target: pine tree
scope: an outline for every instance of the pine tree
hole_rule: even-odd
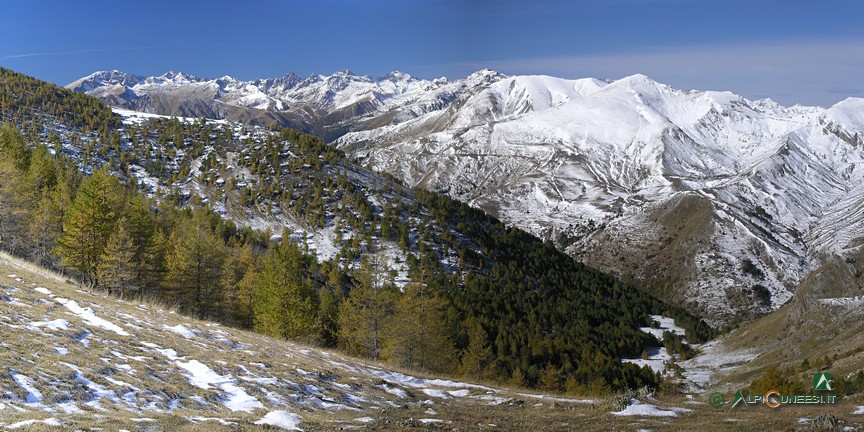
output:
[[[127,229],[130,240],[134,276],[132,282],[139,287],[154,286],[158,277],[160,257],[153,255],[154,248],[159,248],[154,244],[157,227],[154,213],[150,209],[150,205],[148,199],[142,195],[136,193],[131,196],[126,206],[125,216]]]
[[[110,236],[103,252],[102,258],[97,265],[97,276],[105,290],[110,293],[118,292],[121,299],[129,292],[137,292],[139,287],[133,284],[136,277],[135,264],[135,245],[127,227],[128,221],[124,218],[117,223],[117,228]]]
[[[461,361],[460,372],[464,375],[477,378],[490,378],[493,374],[493,358],[492,351],[488,341],[488,335],[480,323],[470,317],[466,325],[468,329],[468,348],[463,352]]]
[[[29,248],[29,239],[21,234],[27,232],[27,221],[31,215],[27,200],[20,193],[23,187],[27,187],[22,172],[15,168],[11,160],[5,159],[5,154],[0,150],[0,189],[0,248],[13,253],[20,253]]]
[[[320,302],[318,312],[318,326],[320,330],[320,341],[323,346],[332,347],[337,345],[338,341],[338,318],[340,301],[341,299],[338,293],[333,288],[325,287],[320,290],[319,295]]]
[[[445,304],[443,300],[433,295],[425,284],[413,283],[405,286],[404,291],[396,303],[394,316],[388,321],[386,328],[387,339],[385,344],[384,357],[402,367],[439,372],[445,372],[452,369],[454,355],[452,342],[448,339],[443,312]]]
[[[121,186],[108,172],[106,167],[96,171],[83,181],[63,221],[64,234],[57,246],[62,264],[80,272],[86,284],[93,287],[98,285],[96,274],[97,265],[102,256],[109,237],[114,229],[118,218],[123,200]]]
[[[309,340],[315,332],[317,300],[312,284],[305,275],[308,264],[302,253],[288,237],[283,237],[281,243],[265,259],[260,272],[253,305],[255,330],[263,333],[295,340]]]
[[[53,265],[54,257],[52,253],[58,239],[62,233],[62,222],[64,203],[57,187],[43,190],[40,198],[29,220],[28,233],[32,240],[31,257],[37,264],[48,266]]]
[[[508,385],[515,387],[523,387],[527,386],[527,380],[521,368],[517,367],[513,371],[509,380],[508,381]]]
[[[220,280],[225,251],[223,242],[213,235],[209,228],[208,222],[197,212],[193,218],[183,219],[170,236],[169,243],[172,247],[168,255],[167,265],[168,269],[168,277],[173,289],[169,297],[178,302],[182,309],[195,313],[200,318],[208,317],[217,302],[215,288]]]
[[[547,363],[546,367],[542,371],[539,376],[537,386],[541,390],[552,392],[559,392],[561,389],[561,382],[559,370],[553,363]]]
[[[248,328],[252,328],[251,290],[241,283],[248,274],[254,272],[255,259],[250,245],[239,245],[234,247],[232,251],[226,258],[220,285],[223,302],[221,309],[225,312],[221,320],[229,320]]]
[[[338,331],[339,344],[350,354],[380,360],[384,335],[384,324],[388,318],[393,313],[395,288],[392,284],[386,284],[383,277],[385,270],[376,256],[364,258],[360,269],[355,275],[360,283],[351,290],[348,298],[339,306]]]

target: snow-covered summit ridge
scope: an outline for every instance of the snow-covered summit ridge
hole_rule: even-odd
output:
[[[227,75],[216,79],[201,78],[181,72],[170,71],[160,76],[143,77],[114,70],[96,72],[65,86],[71,90],[83,92],[99,97],[108,89],[112,89],[116,94],[118,85],[130,93],[134,99],[153,93],[160,93],[203,88],[216,88],[215,98],[227,103],[245,107],[283,110],[298,103],[318,107],[337,108],[361,97],[370,96],[382,100],[412,92],[423,92],[448,84],[448,79],[421,80],[399,71],[394,71],[380,77],[353,74],[350,70],[341,70],[329,75],[312,74],[304,79],[290,72],[280,77],[244,81]],[[487,81],[498,78],[502,75],[489,71],[482,71],[475,74],[474,79]]]

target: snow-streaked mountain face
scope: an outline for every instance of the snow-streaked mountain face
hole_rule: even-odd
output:
[[[608,83],[591,79],[567,80],[543,76],[519,76],[502,79],[446,107],[398,124],[346,134],[337,141],[338,146],[377,169],[398,174],[410,184],[446,192],[558,244],[580,260],[640,282],[689,305],[717,323],[727,321],[742,313],[762,313],[788,302],[798,283],[827,255],[845,253],[864,232],[864,196],[861,192],[864,119],[864,101],[852,98],[827,109],[812,107],[783,107],[769,100],[751,101],[727,92],[679,91],[639,75]]]
[[[864,144],[864,99],[849,99],[830,108],[781,106],[770,100],[751,101],[728,92],[679,91],[638,74],[612,82],[593,79],[568,80],[545,76],[505,76],[485,69],[460,80],[420,80],[397,71],[379,79],[345,72],[301,78],[294,76],[244,82],[226,76],[212,81],[177,73],[145,78],[114,72],[99,72],[67,86],[124,107],[161,114],[199,116],[297,127],[323,136],[373,169],[391,172],[413,185],[447,193],[551,241],[578,259],[640,283],[684,303],[716,323],[728,322],[740,314],[758,314],[778,307],[790,299],[798,283],[828,256],[846,254],[864,242],[864,194],[860,190]]]
[[[444,78],[422,81],[402,72],[392,72],[382,77],[359,76],[347,71],[338,71],[332,75],[312,75],[303,79],[293,74],[275,78],[243,81],[227,76],[216,79],[204,79],[181,73],[169,72],[161,76],[144,78],[116,71],[98,72],[67,85],[67,88],[101,98],[115,106],[156,114],[235,120],[269,126],[274,125],[287,126],[333,138],[358,127],[364,129],[399,123],[447,106],[461,94],[504,77],[492,71],[481,71],[455,83]]]

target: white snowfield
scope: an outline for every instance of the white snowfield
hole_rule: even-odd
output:
[[[164,416],[179,415],[191,422],[213,422],[223,425],[267,425],[288,430],[302,430],[304,417],[311,414],[320,419],[321,412],[353,412],[343,421],[356,425],[355,419],[377,417],[380,410],[415,406],[426,411],[427,417],[438,405],[471,403],[482,406],[497,405],[514,397],[512,393],[482,385],[443,379],[430,379],[397,372],[321,350],[308,348],[215,324],[191,320],[156,306],[118,300],[76,289],[70,284],[40,285],[46,282],[40,275],[20,274],[0,277],[0,381],[0,428],[24,428],[39,424],[69,428],[77,419],[109,415],[113,412],[131,413],[138,423],[158,422]],[[593,403],[589,400],[574,400],[525,393],[517,396],[552,403]],[[0,256],[0,266],[9,263]]]

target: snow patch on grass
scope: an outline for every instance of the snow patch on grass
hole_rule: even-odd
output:
[[[67,320],[60,319],[44,322],[33,322],[29,325],[33,328],[45,328],[51,330],[65,330],[69,328],[69,324]]]
[[[179,325],[171,326],[163,325],[162,327],[167,330],[171,331],[180,335],[186,338],[195,338],[195,333],[191,330],[181,324],[177,324]]]
[[[34,290],[38,292],[49,296],[53,296],[53,294],[49,289],[42,287],[36,287]]]
[[[118,326],[102,318],[97,316],[93,310],[89,308],[83,308],[75,301],[59,297],[56,297],[55,300],[64,306],[70,311],[84,320],[92,326],[99,327],[113,332],[122,336],[129,336],[129,333]]]
[[[62,427],[63,423],[58,419],[53,417],[46,419],[39,419],[27,420],[4,426],[8,429],[17,429],[30,426],[37,424],[43,424],[54,427]]]
[[[25,375],[10,370],[10,374],[15,382],[28,393],[25,397],[25,402],[33,404],[40,403],[43,399],[43,395],[35,386],[35,381]]]
[[[677,417],[677,412],[673,410],[666,410],[660,409],[653,405],[636,402],[630,405],[622,411],[612,412],[613,415],[622,416],[641,416],[664,417]]]
[[[267,413],[263,418],[253,423],[257,425],[266,425],[275,426],[287,430],[299,430],[298,425],[300,421],[300,417],[296,414],[282,410],[278,410]]]
[[[225,398],[221,401],[229,410],[236,411],[251,412],[258,408],[264,408],[263,404],[256,398],[250,395],[241,387],[239,387],[231,376],[221,376],[205,365],[197,360],[191,360],[187,362],[182,362],[178,361],[176,365],[188,372],[187,378],[192,385],[204,389],[208,389],[213,385],[218,386],[225,394]]]

